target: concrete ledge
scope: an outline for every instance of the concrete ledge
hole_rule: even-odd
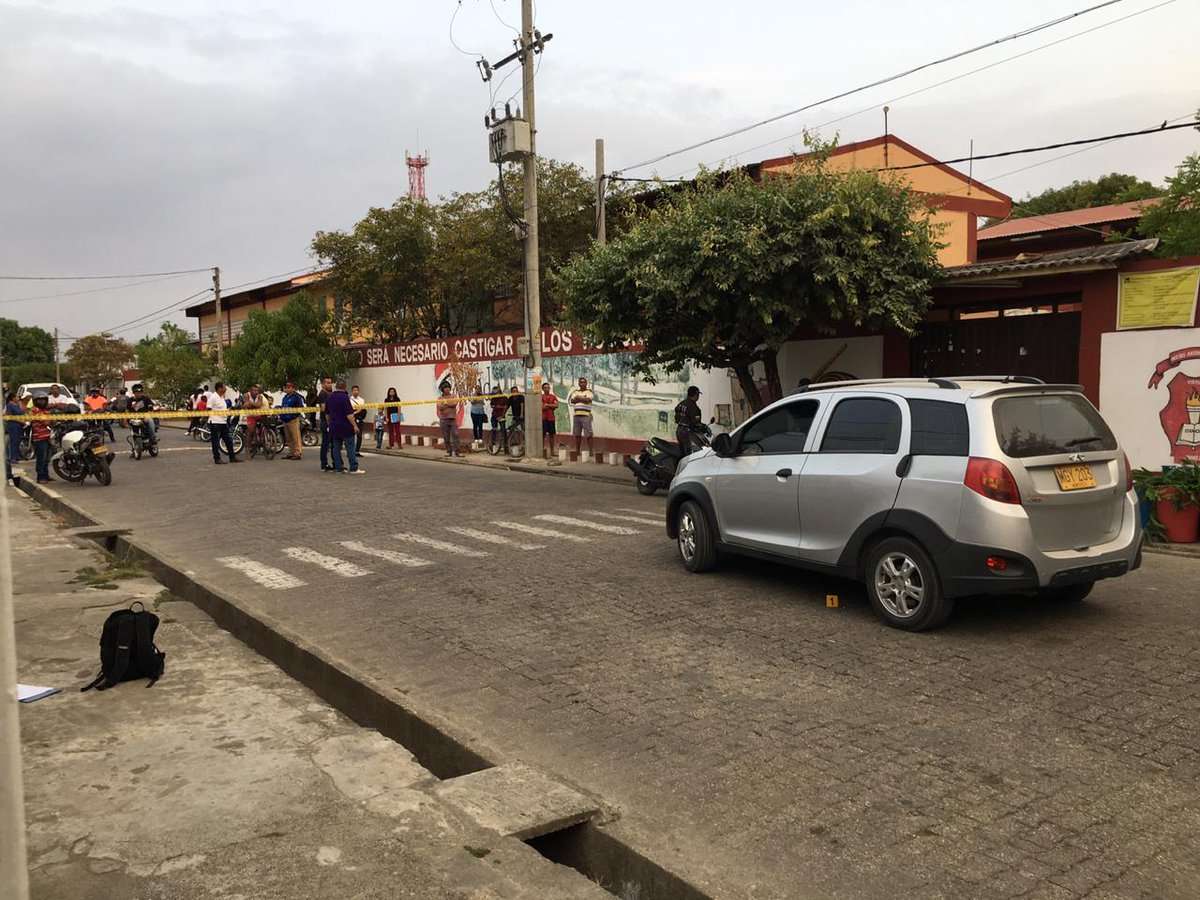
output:
[[[520,764],[508,764],[447,780],[435,786],[432,791],[442,799],[464,811],[483,826],[493,829],[502,835],[527,840],[583,823],[599,811],[599,806],[591,799],[533,768]]]
[[[467,464],[479,468],[490,468],[532,474],[587,480],[633,487],[633,479],[623,467],[605,466],[595,463],[587,463],[596,472],[584,472],[570,469],[518,462],[494,461],[498,458],[489,457],[487,461],[468,461]],[[385,455],[436,462],[463,464],[465,460],[398,449],[382,449],[369,451],[376,455]]]

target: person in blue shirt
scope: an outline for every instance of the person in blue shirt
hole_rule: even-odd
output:
[[[6,430],[8,441],[7,461],[11,464],[17,464],[21,462],[20,448],[24,434],[24,427],[21,422],[8,420],[6,424]],[[25,414],[25,408],[18,402],[15,392],[9,392],[5,399],[5,416],[21,416]]]
[[[283,459],[296,460],[302,459],[302,445],[299,413],[285,413],[280,415],[280,420],[284,423],[289,451]],[[303,396],[297,391],[293,381],[288,381],[285,385],[285,392],[280,404],[284,409],[304,407],[305,403]]]

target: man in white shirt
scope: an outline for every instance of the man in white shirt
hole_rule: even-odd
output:
[[[60,385],[52,384],[49,389],[48,396],[48,407],[53,410],[57,408],[60,409],[70,406],[76,405],[74,400],[61,391]]]
[[[221,454],[221,444],[223,443],[230,462],[241,462],[235,457],[228,421],[228,411],[231,405],[226,396],[226,385],[222,382],[217,382],[214,391],[209,395],[208,402],[212,454],[215,464],[224,464]]]
[[[361,396],[359,385],[353,385],[351,389],[350,400],[351,406],[354,411],[355,419],[358,430],[356,437],[356,453],[361,453],[361,449],[364,425],[367,413],[365,398]]]

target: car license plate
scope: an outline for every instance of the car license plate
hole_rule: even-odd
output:
[[[1079,465],[1063,465],[1055,467],[1055,475],[1061,491],[1071,491],[1096,487],[1095,477],[1089,465],[1085,464]]]
[[[97,455],[103,455],[107,452],[107,448],[103,446],[96,446],[92,448],[92,452]]]

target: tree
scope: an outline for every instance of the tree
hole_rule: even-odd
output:
[[[53,363],[55,358],[54,338],[50,333],[37,326],[23,326],[14,320],[0,317],[0,359],[6,369],[22,363]]]
[[[136,345],[136,357],[139,370],[150,391],[173,406],[177,406],[194,390],[210,377],[214,368],[211,361],[200,353],[189,333],[171,322],[164,322],[158,335],[144,338]]]
[[[86,336],[75,341],[67,351],[66,356],[73,366],[79,382],[86,386],[101,386],[122,380],[123,369],[133,360],[135,355],[133,346],[126,341],[105,332]]]
[[[302,292],[293,297],[282,310],[276,312],[252,311],[242,331],[225,353],[225,379],[243,390],[256,382],[269,389],[278,388],[291,379],[299,385],[314,385],[319,378],[343,373],[346,368],[345,354],[337,345],[330,314],[319,301]]]
[[[1175,175],[1167,178],[1167,192],[1160,202],[1143,213],[1139,226],[1140,233],[1147,237],[1157,237],[1161,240],[1157,251],[1160,255],[1170,257],[1200,254],[1200,154],[1194,153],[1186,157],[1178,167]]]
[[[503,173],[484,191],[451,195],[432,205],[401,198],[389,208],[373,208],[348,232],[318,232],[311,246],[317,258],[332,269],[327,283],[344,306],[334,314],[341,334],[367,333],[384,342],[459,334],[491,327],[495,300],[522,296],[524,266],[522,241],[514,221],[522,215],[523,191],[521,175],[513,168]],[[593,182],[578,166],[539,159],[539,220],[544,319],[551,320],[560,303],[553,283],[546,276],[590,244],[594,226]]]
[[[1048,189],[1014,204],[1011,219],[1134,201],[1162,196],[1165,190],[1135,176],[1121,173],[1111,173],[1096,179],[1075,181],[1066,187]],[[992,224],[1000,219],[990,219],[987,224]]]
[[[661,203],[637,216],[623,235],[576,258],[562,269],[556,285],[566,299],[566,315],[589,339],[613,353],[634,342],[645,345],[637,369],[647,375],[655,364],[675,373],[689,364],[733,369],[753,409],[764,406],[752,375],[752,365],[763,363],[772,397],[781,396],[776,352],[801,324],[827,333],[839,326],[892,327],[911,332],[922,319],[938,269],[937,242],[925,206],[905,184],[863,171],[833,172],[820,154],[799,163],[794,174],[755,182],[741,172],[706,173],[688,189],[662,192]]]

